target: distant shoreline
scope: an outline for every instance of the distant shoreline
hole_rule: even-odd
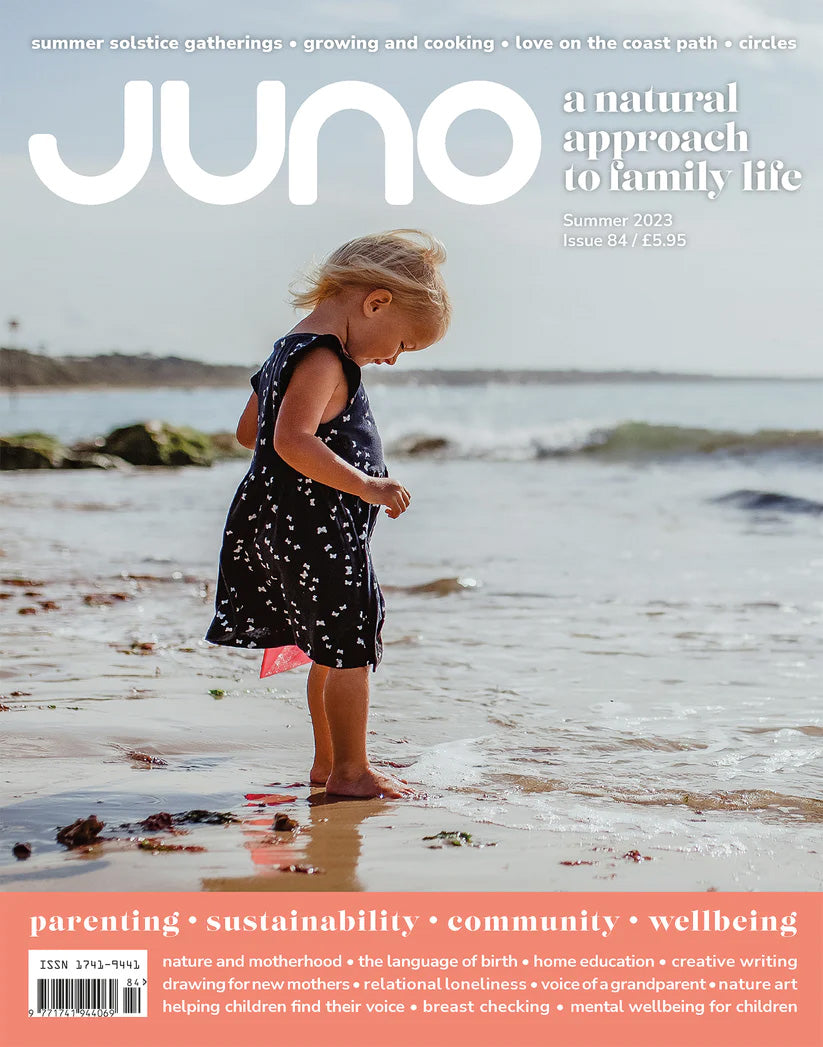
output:
[[[51,357],[20,349],[0,348],[0,388],[7,393],[37,392],[102,391],[118,389],[248,388],[249,377],[258,368],[254,365],[245,366],[212,364],[180,357],[132,356],[118,353],[84,357],[75,356]],[[823,381],[823,376],[749,375],[726,375],[640,370],[599,371],[572,369],[462,369],[392,370],[375,368],[367,371],[370,384],[409,386],[441,385],[532,384],[650,383],[695,382],[715,383]]]

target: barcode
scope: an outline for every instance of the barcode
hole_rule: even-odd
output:
[[[37,1012],[42,1013],[49,1010],[70,1011],[94,1011],[105,1010],[111,1013],[117,1013],[120,993],[120,984],[117,979],[63,978],[37,979]]]
[[[29,1016],[39,1018],[62,1017],[147,1017],[148,952],[140,950],[29,950]]]
[[[141,1009],[141,989],[138,987],[124,987],[122,997],[122,1009],[125,1014],[131,1014],[140,1013]]]

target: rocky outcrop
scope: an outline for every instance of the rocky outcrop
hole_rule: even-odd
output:
[[[117,429],[110,433],[102,446],[105,453],[117,456],[134,465],[143,466],[182,466],[186,465],[209,466],[215,461],[215,449],[208,435],[192,428],[182,426],[176,427],[160,421],[150,421]]]
[[[0,469],[5,470],[34,469],[46,469],[61,468],[66,450],[56,438],[42,432],[31,432],[0,437]]]
[[[410,434],[397,440],[392,446],[391,450],[397,454],[413,456],[418,455],[428,455],[449,450],[452,443],[444,437],[430,436],[423,434]]]
[[[215,460],[248,458],[251,452],[241,445],[230,431],[207,434],[193,428],[156,421],[150,421],[116,429],[104,438],[77,442],[67,447],[55,437],[45,433],[35,432],[0,436],[0,470],[51,469],[128,469],[135,466],[210,466]]]

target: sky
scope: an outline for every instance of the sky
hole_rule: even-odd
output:
[[[8,342],[7,319],[20,319],[15,344],[55,354],[120,351],[178,355],[215,362],[257,365],[298,318],[289,305],[288,286],[306,266],[349,238],[380,229],[421,226],[443,239],[449,254],[444,272],[454,303],[453,326],[444,342],[414,357],[413,367],[639,369],[730,374],[823,375],[819,346],[823,152],[817,107],[823,59],[823,20],[817,0],[624,0],[618,6],[603,0],[403,2],[308,0],[300,5],[242,0],[229,5],[209,0],[78,1],[70,5],[4,0],[0,30],[0,342]],[[543,147],[529,183],[508,200],[486,205],[461,204],[438,191],[415,161],[413,203],[389,206],[384,200],[382,135],[371,116],[347,111],[334,116],[321,132],[318,203],[302,207],[289,202],[287,160],[269,187],[247,203],[216,207],[190,198],[167,174],[159,150],[159,90],[165,80],[186,80],[191,92],[191,153],[207,171],[227,175],[245,167],[255,151],[257,83],[277,79],[286,86],[286,127],[305,98],[327,84],[356,79],[381,86],[403,105],[413,128],[438,94],[462,81],[487,80],[508,86],[527,102],[539,121]],[[728,118],[749,133],[749,154],[694,154],[715,167],[738,169],[742,159],[780,159],[803,174],[802,188],[792,193],[746,194],[735,181],[713,202],[700,193],[567,192],[562,174],[572,159],[561,148],[566,129],[705,129],[721,126]],[[109,204],[86,207],[61,200],[40,182],[27,153],[31,134],[55,134],[63,161],[79,173],[102,174],[118,160],[123,148],[123,87],[130,80],[150,81],[155,93],[155,149],[146,176],[129,194]],[[738,83],[739,112],[728,116],[642,114],[622,117],[564,114],[562,97],[570,90],[719,90],[732,81]],[[688,242],[683,248],[564,248],[563,215],[632,215],[636,212],[668,212]],[[31,40],[68,37],[124,38],[132,35],[182,39],[214,36],[282,38],[287,44],[278,52],[34,52]],[[457,117],[446,140],[454,165],[472,174],[490,174],[507,161],[513,137],[499,116],[479,110]],[[595,34],[617,38],[718,38],[715,51],[562,51],[557,42]],[[354,35],[382,42],[377,53],[305,52],[304,40]],[[422,41],[458,37],[494,40],[494,51],[425,51]],[[741,37],[797,39],[793,51],[740,50]],[[659,155],[628,166],[679,167],[691,154]],[[387,52],[384,40],[417,35],[418,51]],[[555,40],[552,51],[518,49],[517,38]]]

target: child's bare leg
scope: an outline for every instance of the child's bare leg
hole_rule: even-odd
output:
[[[314,759],[310,774],[310,781],[317,784],[325,784],[332,769],[332,747],[330,731],[325,709],[324,689],[329,668],[312,662],[307,681],[307,695],[314,736]]]
[[[327,793],[361,797],[382,796],[396,798],[414,794],[412,789],[390,776],[377,773],[369,764],[366,748],[366,735],[369,699],[368,667],[347,669],[328,669],[325,686],[325,709],[331,736],[333,760],[326,786]]]

